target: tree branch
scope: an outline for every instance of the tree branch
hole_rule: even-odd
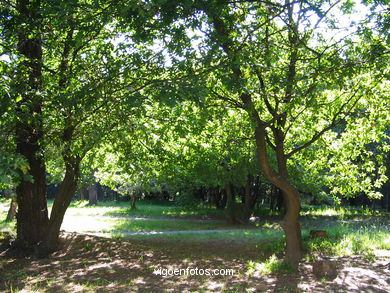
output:
[[[334,115],[330,124],[322,129],[321,131],[315,133],[310,140],[303,144],[297,147],[287,154],[286,153],[286,158],[290,158],[291,157],[296,153],[306,148],[312,144],[320,138],[324,133],[340,124],[346,116],[348,116],[352,111],[354,107],[360,99],[360,97],[358,98],[351,104],[350,109],[345,112],[343,112],[344,109],[351,101],[356,95],[361,87],[359,86],[356,90],[351,96],[340,108]],[[344,117],[340,118],[339,117],[342,113]]]

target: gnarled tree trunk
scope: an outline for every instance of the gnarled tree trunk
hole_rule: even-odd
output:
[[[282,223],[286,238],[286,261],[291,264],[295,268],[297,268],[302,251],[301,242],[301,231],[299,221],[299,215],[301,206],[299,193],[295,186],[289,182],[288,177],[287,164],[287,160],[282,151],[277,150],[277,154],[279,174],[273,170],[268,160],[268,156],[266,144],[266,137],[265,126],[261,125],[256,125],[255,136],[259,162],[261,168],[266,178],[271,181],[274,185],[281,189],[283,193],[283,197],[286,209],[286,213]]]

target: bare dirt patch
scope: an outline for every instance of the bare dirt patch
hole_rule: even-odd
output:
[[[298,273],[288,273],[273,275],[246,275],[248,260],[264,260],[267,256],[252,243],[240,243],[236,241],[215,240],[204,243],[192,243],[188,241],[174,243],[167,241],[154,241],[123,239],[110,239],[73,233],[62,233],[61,250],[44,259],[7,257],[4,251],[0,254],[0,292],[8,292],[18,290],[22,292],[387,292],[390,285],[390,257],[384,253],[374,261],[357,256],[350,258],[334,258],[327,260],[335,263],[336,274],[330,277],[313,274],[314,262],[302,262]],[[154,270],[163,269],[235,269],[233,276],[191,276],[187,275],[177,276],[163,276],[154,274]]]

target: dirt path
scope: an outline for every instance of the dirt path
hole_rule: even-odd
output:
[[[148,217],[128,216],[102,216],[99,218],[114,219],[132,220],[137,221],[151,221],[155,220],[164,221],[172,221],[187,222],[208,223],[225,223],[226,221],[227,220],[209,219],[190,218],[164,217]]]
[[[229,232],[235,232],[239,231],[248,232],[252,231],[257,228],[249,229],[245,229],[238,228],[234,229],[220,229],[190,230],[168,231],[141,231],[137,232],[119,231],[115,231],[114,234],[121,234],[126,236],[141,235],[162,235],[183,234],[199,234],[208,233]],[[98,232],[96,233],[90,232],[86,233],[79,233],[85,235],[90,235],[102,237],[106,237],[110,238],[113,234],[109,232]],[[75,231],[68,231],[67,229],[67,232],[77,232]]]

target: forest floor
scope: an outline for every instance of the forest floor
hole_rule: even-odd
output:
[[[253,218],[250,225],[234,227],[225,224],[218,213],[208,216],[209,210],[197,210],[198,215],[175,207],[146,204],[136,211],[129,211],[127,206],[103,204],[96,207],[72,206],[67,213],[63,227],[60,250],[46,258],[16,256],[9,248],[10,239],[15,236],[14,223],[0,222],[0,292],[215,292],[390,292],[390,214],[370,211],[310,207],[303,209],[301,222],[304,239],[305,254],[296,273],[281,264],[284,248],[283,233],[278,222],[280,217],[272,215],[259,215]],[[328,236],[322,239],[312,239],[309,235],[310,229],[326,229]],[[0,203],[0,218],[5,217],[8,203]],[[235,270],[231,275],[222,275],[228,274],[225,270]],[[182,270],[181,274],[176,276],[174,270]],[[194,276],[196,268],[199,274]]]
[[[251,270],[251,261],[268,258],[259,245],[219,239],[207,242],[197,242],[185,241],[173,243],[169,241],[153,240],[109,239],[75,233],[62,232],[61,249],[46,259],[15,257],[10,256],[3,252],[0,261],[0,292],[175,292],[387,292],[390,285],[390,250],[375,250],[375,260],[360,256],[318,258],[314,260],[305,260],[301,262],[298,274],[287,271],[270,274],[264,274]],[[233,269],[235,274],[227,276],[193,276],[184,274],[180,276],[168,276],[158,275],[158,269],[198,269],[199,273],[203,269]]]

